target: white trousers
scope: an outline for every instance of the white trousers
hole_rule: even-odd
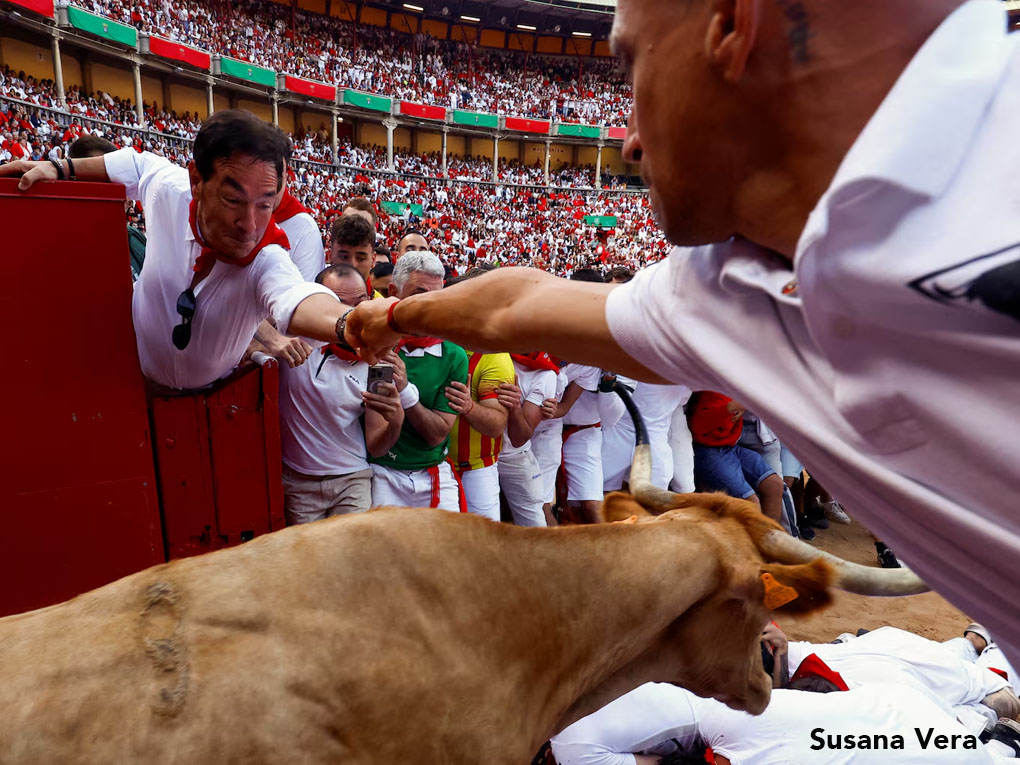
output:
[[[680,493],[691,493],[695,491],[694,476],[694,462],[692,438],[682,405],[675,410],[672,420],[669,433],[669,446],[672,454],[673,464],[673,475],[668,487],[672,491]]]
[[[498,466],[494,465],[465,471],[460,474],[460,479],[465,495],[468,512],[488,518],[495,521],[500,521],[499,484]]]
[[[635,432],[629,420],[625,419],[612,428],[604,428],[602,449],[603,467],[603,487],[606,492],[620,490],[624,482],[628,482],[635,449]],[[674,474],[674,459],[667,432],[653,429],[649,434],[652,457],[652,485],[663,489],[667,489]],[[691,452],[691,479],[693,492],[693,451],[689,442],[687,447]]]
[[[562,460],[562,427],[553,427],[534,434],[531,440],[532,451],[538,462],[542,474],[543,490],[543,503],[555,503],[556,479]]]
[[[516,525],[523,526],[546,526],[546,519],[542,508],[544,501],[544,483],[541,468],[530,448],[511,454],[501,454],[497,463],[500,487],[505,495]]]
[[[573,432],[563,443],[563,464],[567,482],[567,501],[601,501],[603,496],[602,449],[602,427],[589,427]]]
[[[448,463],[442,462],[433,468],[414,471],[404,471],[377,464],[372,464],[372,506],[436,507],[455,512],[460,512],[460,490],[458,484]]]

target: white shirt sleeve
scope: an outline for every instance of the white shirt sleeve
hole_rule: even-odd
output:
[[[541,370],[535,374],[534,383],[525,399],[526,402],[530,402],[540,407],[546,398],[555,398],[556,388],[556,373],[550,370]]]
[[[268,316],[272,316],[280,333],[288,335],[288,328],[294,312],[302,301],[314,294],[325,294],[337,301],[336,295],[326,287],[304,280],[297,268],[285,251],[280,247],[271,244],[263,250],[261,254],[249,267],[260,266],[255,274],[257,295]],[[309,339],[315,346],[321,346],[323,342]]]
[[[126,188],[126,198],[141,202],[145,210],[153,207],[156,194],[163,183],[172,180],[179,184],[183,180],[187,186],[188,171],[164,158],[148,152],[139,153],[129,147],[104,155],[106,171],[110,181],[123,184]]]
[[[708,381],[716,378],[714,372],[707,370],[691,350],[685,338],[688,331],[702,331],[712,323],[713,316],[704,316],[697,304],[698,282],[707,277],[702,271],[709,271],[700,250],[687,251],[676,247],[668,258],[639,271],[630,282],[620,285],[610,292],[606,304],[606,318],[611,332],[618,345],[637,361],[671,381],[686,384],[693,389],[718,389]]]
[[[597,367],[587,366],[575,364],[569,364],[564,369],[570,381],[577,383],[578,386],[587,391],[592,392],[596,391],[601,380],[602,370]]]
[[[664,755],[676,749],[671,739],[682,739],[697,734],[697,723],[688,691],[668,684],[647,683],[613,701],[601,709],[569,726],[551,739],[553,753],[559,765],[634,765],[636,753],[652,752]]]

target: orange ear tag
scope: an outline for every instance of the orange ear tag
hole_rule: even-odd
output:
[[[637,515],[633,515],[627,518],[617,521],[611,523],[618,524],[633,524],[637,523]]]
[[[799,595],[795,589],[779,582],[770,573],[763,573],[760,577],[764,585],[765,590],[764,601],[765,606],[770,610],[775,610],[796,599]]]

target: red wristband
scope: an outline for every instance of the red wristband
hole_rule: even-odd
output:
[[[405,335],[406,333],[396,322],[394,316],[394,310],[399,301],[399,300],[391,304],[387,313],[387,326],[394,332],[401,335]]]

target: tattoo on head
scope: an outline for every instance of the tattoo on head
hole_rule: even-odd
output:
[[[778,4],[783,10],[786,17],[790,23],[788,37],[794,62],[798,64],[807,64],[810,60],[809,41],[814,35],[804,3],[797,0],[777,0]]]

